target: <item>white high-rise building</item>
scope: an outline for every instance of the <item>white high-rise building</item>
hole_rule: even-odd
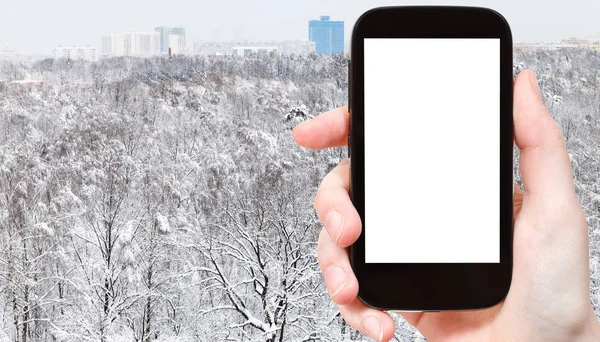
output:
[[[168,49],[170,49],[171,54],[174,55],[178,55],[183,53],[184,48],[182,45],[182,41],[179,35],[169,35],[168,40]]]
[[[58,46],[53,49],[53,58],[57,59],[64,58],[78,60],[93,61],[91,62],[97,61],[97,48],[89,46],[84,47],[74,46]]]
[[[106,35],[108,36],[103,36],[101,39],[101,48],[100,52],[102,57],[107,57],[112,55],[113,51],[113,35]]]
[[[160,53],[160,37],[158,32],[149,31],[151,32],[134,32],[130,33],[130,54],[136,56],[154,55]]]
[[[158,32],[151,31],[149,32],[126,32],[102,37],[102,55],[106,57],[115,56],[150,56],[160,54],[160,36]]]

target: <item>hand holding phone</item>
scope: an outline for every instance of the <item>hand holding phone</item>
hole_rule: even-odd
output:
[[[403,317],[431,341],[449,338],[462,341],[550,339],[573,340],[600,340],[600,329],[589,301],[588,235],[585,217],[575,195],[569,159],[561,133],[541,101],[541,97],[533,72],[525,71],[518,76],[514,84],[514,136],[517,147],[521,150],[520,165],[525,192],[514,186],[514,257],[511,288],[505,300],[493,307],[481,310],[438,312],[402,312]],[[347,158],[325,178],[315,199],[315,208],[325,227],[319,238],[318,256],[329,293],[347,322],[360,331],[380,341],[389,340],[395,332],[393,320],[385,313],[366,305],[358,298],[359,284],[351,266],[346,248],[356,242],[362,232],[362,222],[350,199],[350,166]],[[294,137],[299,144],[308,148],[319,149],[342,145],[350,131],[350,116],[346,108],[339,108],[299,125],[294,131]],[[389,291],[385,285],[380,288],[390,298],[405,296],[403,287]],[[474,198],[462,204],[464,215],[470,215],[478,199]],[[463,191],[468,194],[477,184],[464,184]],[[403,194],[389,193],[386,198],[391,200]]]
[[[532,71],[524,71],[516,78],[514,86],[515,102],[514,107],[515,141],[521,152],[520,165],[524,191],[514,186],[514,211],[515,215],[513,279],[509,293],[503,302],[491,308],[480,310],[433,312],[399,312],[431,342],[451,337],[458,341],[476,341],[499,340],[503,341],[536,340],[600,341],[600,326],[596,320],[589,298],[588,234],[585,216],[575,196],[570,163],[561,132],[542,103]],[[351,267],[346,247],[355,242],[362,230],[360,219],[349,197],[349,161],[345,158],[323,181],[315,200],[315,208],[325,227],[320,234],[318,249],[319,261],[331,299],[339,305],[341,314],[348,323],[360,331],[379,341],[388,341],[395,332],[394,323],[390,316],[384,312],[367,306],[357,298],[359,286]],[[293,136],[301,146],[313,149],[323,149],[342,145],[349,131],[349,115],[346,108],[339,108],[296,126]],[[473,199],[463,204],[465,216],[471,213]],[[386,294],[393,297],[403,289],[399,288]],[[468,193],[474,185],[464,185],[464,192]],[[330,213],[340,216],[336,219],[328,219]],[[392,200],[397,194],[389,194]]]

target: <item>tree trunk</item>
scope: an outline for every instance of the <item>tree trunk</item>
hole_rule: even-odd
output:
[[[29,285],[26,283],[23,289],[24,293],[23,294],[23,299],[24,305],[23,309],[22,332],[22,342],[27,342],[28,335],[29,321],[29,302],[28,304],[29,296]],[[24,236],[22,236],[23,256],[23,271],[27,272],[28,263],[27,244]],[[23,229],[20,230],[23,231]]]
[[[144,332],[145,337],[144,342],[150,342],[151,340],[151,311],[150,313],[151,307],[151,298],[150,295],[147,299],[146,306],[146,315],[145,330],[145,334]]]
[[[13,322],[14,326],[15,342],[19,342],[19,321],[18,308],[15,283],[14,274],[14,263],[12,253],[12,244],[9,248],[8,260],[9,280],[10,293],[12,297]]]

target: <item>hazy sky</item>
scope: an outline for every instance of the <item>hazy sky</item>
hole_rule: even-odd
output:
[[[9,46],[22,52],[50,52],[53,47],[59,45],[88,45],[99,46],[101,35],[134,30],[152,30],[157,25],[180,25],[187,28],[188,48],[193,41],[217,39],[222,40],[243,39],[258,40],[307,39],[307,21],[323,15],[330,15],[332,20],[345,20],[346,38],[350,35],[355,20],[365,11],[373,7],[388,5],[444,4],[485,6],[496,9],[506,17],[511,25],[516,41],[553,41],[572,36],[588,36],[600,31],[600,0],[463,0],[428,2],[418,0],[413,2],[375,0],[371,1],[347,0],[263,0],[257,1],[241,0],[39,0],[0,0],[0,47]]]

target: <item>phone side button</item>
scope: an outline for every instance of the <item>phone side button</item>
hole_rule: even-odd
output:
[[[352,110],[352,71],[351,62],[349,59],[348,64],[348,85],[347,83],[348,91],[348,111],[351,112]]]
[[[349,133],[348,138],[347,146],[348,148],[347,147],[348,154],[348,158],[352,157],[351,156],[351,137]]]

